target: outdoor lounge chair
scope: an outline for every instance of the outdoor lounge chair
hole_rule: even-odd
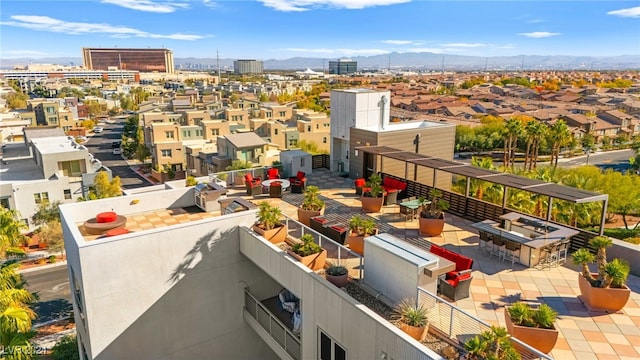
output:
[[[274,168],[276,167],[272,168],[269,168],[267,171],[267,178],[268,180],[279,179],[280,177],[278,168]]]
[[[455,276],[448,279],[444,277],[440,277],[438,281],[438,293],[445,296],[451,300],[455,301],[469,297],[469,293],[471,281],[473,277],[471,274],[471,269],[461,271]]]

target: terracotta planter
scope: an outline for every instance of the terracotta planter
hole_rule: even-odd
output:
[[[289,254],[304,265],[310,268],[311,270],[316,271],[324,268],[326,262],[327,252],[324,248],[321,252],[303,257],[297,254],[290,250],[288,252]]]
[[[439,236],[442,232],[444,228],[445,222],[444,218],[444,214],[442,214],[441,217],[436,219],[419,217],[419,231],[421,235],[432,236]]]
[[[366,212],[376,213],[380,211],[383,205],[384,199],[384,197],[371,197],[361,196],[362,209]]]
[[[510,335],[544,353],[548,353],[552,351],[557,341],[559,332],[554,325],[554,329],[547,329],[522,326],[514,324],[509,316],[506,307],[504,313],[507,331]]]
[[[350,250],[355,252],[364,257],[364,238],[372,235],[363,236],[355,234],[356,233],[349,232],[346,238],[345,242],[345,246],[348,246]],[[375,229],[374,235],[378,233],[378,229]]]
[[[310,227],[310,220],[312,217],[319,216],[323,214],[324,214],[324,208],[318,211],[312,210],[305,210],[299,207],[297,210],[297,213],[298,221],[305,225]]]
[[[579,298],[589,310],[597,311],[616,312],[622,310],[630,296],[630,290],[628,287],[622,288],[601,288],[593,287],[579,272],[578,277],[579,286],[581,294]],[[597,274],[592,275],[597,276]]]
[[[325,278],[330,282],[336,286],[340,288],[344,287],[347,285],[348,281],[348,274],[340,275],[330,275],[325,273]]]
[[[401,322],[399,325],[399,328],[410,336],[418,341],[422,340],[426,331],[427,326],[418,327],[409,325]]]
[[[252,227],[253,231],[261,235],[266,239],[272,243],[277,244],[285,241],[288,231],[287,226],[283,224],[271,230],[265,230],[257,224]]]

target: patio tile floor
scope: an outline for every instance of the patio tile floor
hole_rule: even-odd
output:
[[[504,306],[521,299],[529,301],[549,304],[560,313],[557,324],[560,330],[558,343],[550,355],[557,359],[601,360],[606,359],[640,359],[640,282],[640,278],[630,275],[627,283],[632,290],[631,298],[621,313],[615,314],[588,311],[578,299],[578,268],[569,263],[542,270],[532,269],[516,264],[512,268],[510,262],[488,257],[480,252],[478,247],[479,239],[477,233],[469,226],[474,222],[448,214],[444,233],[438,237],[419,237],[417,230],[417,221],[408,221],[400,215],[397,205],[383,206],[381,213],[369,214],[394,235],[415,245],[427,247],[434,242],[474,259],[473,272],[474,277],[470,292],[470,298],[457,301],[456,306],[490,324],[504,326]],[[318,186],[324,199],[339,202],[327,208],[326,214],[339,209],[340,218],[347,219],[354,213],[361,214],[360,202],[356,195],[352,180],[339,177],[326,170],[320,169],[308,175],[308,184]],[[297,205],[303,200],[301,195],[287,192],[282,199],[264,199],[280,202],[284,213],[296,219]]]

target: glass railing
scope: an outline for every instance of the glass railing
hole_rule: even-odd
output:
[[[299,334],[295,334],[273,314],[269,310],[265,305],[264,305],[245,288],[244,305],[245,310],[269,335],[275,342],[279,344],[282,349],[294,359],[301,359],[301,344]]]

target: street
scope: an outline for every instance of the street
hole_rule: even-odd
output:
[[[113,118],[116,122],[101,124],[104,129],[103,131],[92,136],[84,144],[94,156],[106,166],[110,168],[114,177],[119,176],[121,180],[122,187],[126,189],[142,187],[152,185],[132,170],[122,156],[113,154],[111,144],[114,141],[120,141],[124,124],[126,120],[125,118]]]
[[[72,310],[72,302],[67,266],[62,264],[61,265],[40,270],[34,270],[22,273],[23,277],[27,282],[26,289],[31,292],[38,294],[39,300],[33,308],[38,315],[37,319],[34,320],[34,324],[41,323],[71,314]]]

